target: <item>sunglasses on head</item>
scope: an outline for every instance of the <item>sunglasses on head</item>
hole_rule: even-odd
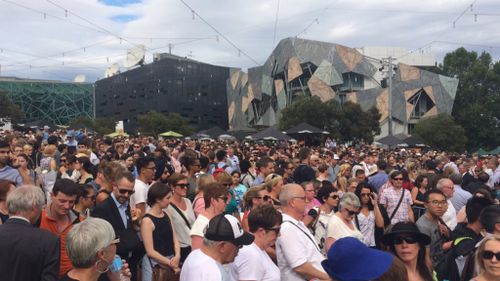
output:
[[[498,261],[500,261],[500,252],[495,253],[491,251],[485,251],[482,253],[482,257],[483,259],[492,260],[493,258],[494,255],[496,259]]]
[[[135,191],[133,190],[124,189],[118,188],[118,190],[120,194],[124,194],[128,193],[130,195],[134,194]]]
[[[409,244],[414,244],[418,242],[418,241],[417,237],[413,236],[402,236],[398,237],[395,237],[393,241],[394,243],[394,244],[398,245],[403,243],[403,241]]]

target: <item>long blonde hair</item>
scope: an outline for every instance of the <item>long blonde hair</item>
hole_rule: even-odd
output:
[[[485,237],[481,242],[475,255],[475,260],[476,266],[479,270],[479,274],[483,273],[485,270],[484,261],[482,256],[485,250],[485,246],[487,242],[492,241],[496,241],[500,242],[500,235],[494,234]]]
[[[203,192],[204,187],[209,184],[215,182],[215,178],[210,174],[202,174],[197,178],[196,183],[197,189],[196,193],[199,194],[197,193]]]

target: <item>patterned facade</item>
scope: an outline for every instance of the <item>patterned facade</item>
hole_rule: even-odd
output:
[[[230,77],[227,82],[229,128],[238,130],[253,126],[274,126],[279,120],[283,109],[292,104],[297,97],[303,95],[318,96],[323,103],[334,98],[340,102],[351,101],[357,103],[365,110],[374,106],[378,108],[382,115],[380,120],[382,131],[381,136],[387,135],[389,112],[389,89],[375,78],[379,76],[380,61],[362,55],[358,50],[337,44],[294,38],[286,38],[281,41],[262,66],[251,68],[246,73],[238,69],[231,69]],[[392,84],[392,104],[393,134],[403,133],[409,134],[416,123],[422,118],[444,112],[451,113],[458,84],[457,79],[440,75],[405,64],[399,63],[396,67]]]

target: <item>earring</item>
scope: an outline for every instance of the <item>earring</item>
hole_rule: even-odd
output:
[[[99,262],[105,262],[102,260],[97,260],[94,266],[95,266],[98,272],[102,274],[102,273],[106,273],[109,269],[109,266],[106,266],[104,270],[100,269]]]

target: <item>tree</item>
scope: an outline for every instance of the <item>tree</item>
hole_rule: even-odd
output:
[[[20,122],[24,117],[24,113],[18,105],[14,104],[7,94],[6,92],[0,91],[0,119],[14,123]]]
[[[458,124],[462,125],[468,138],[467,147],[469,151],[473,151],[481,147],[487,149],[492,149],[496,147],[500,138],[500,63],[492,61],[490,54],[484,52],[479,55],[473,51],[469,52],[464,48],[459,48],[453,52],[446,54],[443,63],[440,67],[444,75],[456,77],[460,80],[455,99],[452,115]]]
[[[380,127],[378,122],[380,115],[376,108],[372,108],[366,112],[361,109],[360,105],[349,102],[342,104],[333,99],[324,103],[316,96],[302,96],[288,107],[283,110],[279,125],[280,130],[285,130],[304,122],[330,132],[332,137],[341,141],[357,141],[372,142],[374,135],[380,133]]]
[[[425,143],[433,148],[441,150],[459,152],[464,152],[467,140],[465,133],[464,128],[455,122],[451,115],[444,113],[439,114],[439,115],[422,119],[415,127],[414,134],[422,138],[425,142]]]
[[[174,131],[180,133],[184,135],[189,135],[193,130],[189,125],[189,120],[183,117],[177,113],[170,113],[167,117],[161,113],[152,110],[144,114],[138,115],[137,120],[139,129],[141,133],[150,135],[157,136],[161,133],[169,130]]]

